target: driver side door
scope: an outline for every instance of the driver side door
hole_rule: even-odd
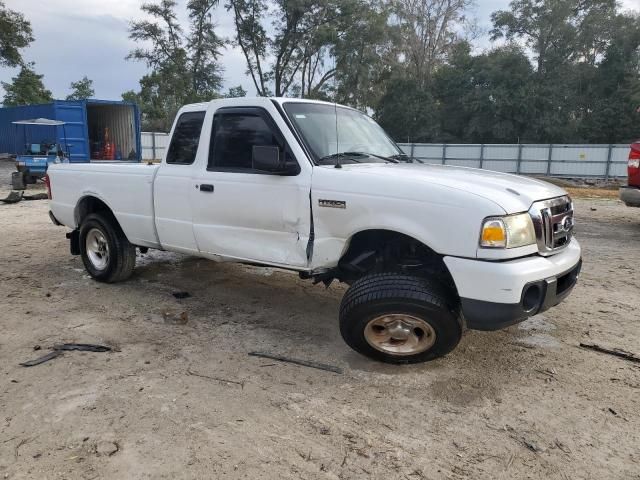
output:
[[[250,107],[222,107],[214,113],[206,165],[201,165],[194,178],[195,188],[191,188],[191,203],[193,215],[193,229],[199,249],[204,253],[239,260],[244,260],[303,269],[308,264],[307,251],[310,229],[310,201],[309,197],[311,182],[310,169],[297,169],[297,174],[282,175],[259,171],[253,168],[253,147],[277,147],[281,157],[289,162],[297,162],[283,134],[266,108]]]

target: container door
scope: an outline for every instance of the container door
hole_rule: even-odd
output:
[[[55,101],[56,119],[66,122],[65,127],[60,126],[57,131],[58,141],[65,151],[65,144],[69,147],[70,157],[70,162],[88,162],[90,158],[88,136],[86,109],[86,103],[83,101]]]

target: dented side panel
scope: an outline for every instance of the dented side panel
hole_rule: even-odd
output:
[[[209,195],[193,188],[194,231],[200,252],[270,263],[286,264],[294,266],[307,266],[306,251],[310,228],[308,186],[299,184],[299,178],[222,172],[206,172],[198,181],[214,185],[214,192]]]
[[[296,269],[306,269],[309,263],[307,255],[311,225],[309,194],[311,183],[312,167],[293,135],[271,101],[266,99],[238,99],[218,100],[209,104],[202,129],[196,160],[190,168],[193,172],[192,183],[189,194],[193,221],[193,229],[199,252],[207,256],[214,255],[221,258],[243,260],[267,264],[284,265]],[[280,131],[300,166],[300,174],[293,176],[270,175],[245,172],[207,170],[213,118],[217,110],[227,106],[242,106],[259,107],[268,113]],[[204,192],[197,187],[201,184],[212,185],[212,190]]]

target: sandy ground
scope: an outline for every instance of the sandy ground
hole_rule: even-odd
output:
[[[119,478],[408,479],[640,479],[640,367],[630,362],[576,347],[582,341],[640,352],[639,294],[640,210],[627,208],[614,199],[577,199],[577,234],[584,247],[584,266],[579,285],[564,304],[517,326],[495,333],[467,332],[457,350],[441,360],[414,366],[389,366],[372,362],[351,351],[338,336],[337,314],[343,286],[313,286],[286,272],[213,262],[160,252],[139,257],[134,278],[120,285],[97,284],[86,275],[79,258],[69,255],[63,229],[50,224],[45,200],[0,206],[0,478],[109,479]],[[109,344],[118,350],[111,353],[70,352],[45,364],[25,369],[17,364],[42,355],[55,343],[84,342]],[[343,367],[343,375],[247,356],[250,350],[268,351]],[[189,313],[185,325],[163,320],[163,311]],[[7,165],[0,167],[0,197],[7,193]],[[177,301],[171,294],[187,290],[192,297]]]

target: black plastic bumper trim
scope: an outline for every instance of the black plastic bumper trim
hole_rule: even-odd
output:
[[[569,295],[576,283],[582,266],[582,259],[575,266],[559,275],[527,284],[523,288],[520,303],[513,304],[490,302],[466,298],[461,298],[461,308],[469,329],[489,331],[501,329],[525,320],[529,317],[542,312],[560,303]],[[524,308],[523,303],[525,290],[534,285],[538,285],[542,290],[541,298],[537,306],[528,310]]]

